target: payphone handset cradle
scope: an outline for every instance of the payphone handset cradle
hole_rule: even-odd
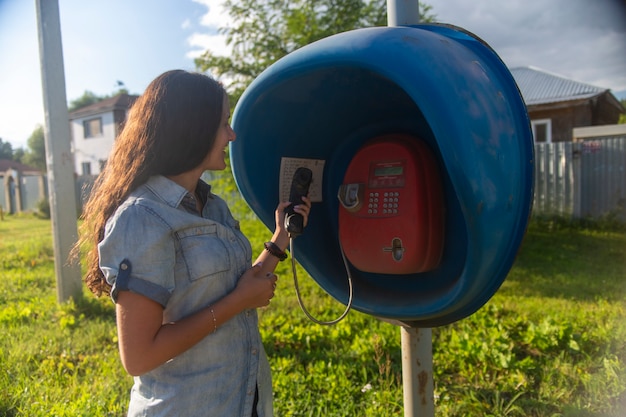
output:
[[[444,201],[441,175],[433,152],[423,140],[404,134],[392,134],[378,137],[366,143],[355,155],[349,165],[338,193],[339,202],[339,239],[345,255],[354,267],[363,272],[401,275],[425,272],[435,269],[439,264],[443,253],[444,237]]]

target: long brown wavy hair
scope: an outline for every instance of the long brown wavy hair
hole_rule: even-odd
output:
[[[116,140],[105,167],[96,180],[83,210],[80,237],[72,253],[76,260],[81,249],[86,251],[87,270],[84,280],[89,289],[98,296],[109,293],[111,288],[99,267],[98,244],[103,238],[106,222],[129,195],[133,191],[154,175],[177,175],[197,167],[213,147],[221,118],[226,93],[221,84],[206,75],[179,70],[172,70],[162,74],[152,81],[145,91],[131,107],[125,125]]]

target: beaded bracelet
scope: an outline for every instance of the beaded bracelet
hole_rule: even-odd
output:
[[[274,256],[280,260],[278,261],[283,261],[288,258],[287,257],[288,255],[283,251],[273,242],[269,241],[264,243],[265,250],[266,250],[273,256]]]

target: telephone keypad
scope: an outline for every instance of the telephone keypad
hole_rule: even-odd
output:
[[[368,199],[369,197],[367,213],[371,215],[398,215],[400,194],[398,191],[382,192],[369,192]]]

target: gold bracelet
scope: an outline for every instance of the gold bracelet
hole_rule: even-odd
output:
[[[210,310],[213,320],[214,328],[213,332],[214,334],[217,330],[217,322],[215,314],[213,309],[211,306]]]

